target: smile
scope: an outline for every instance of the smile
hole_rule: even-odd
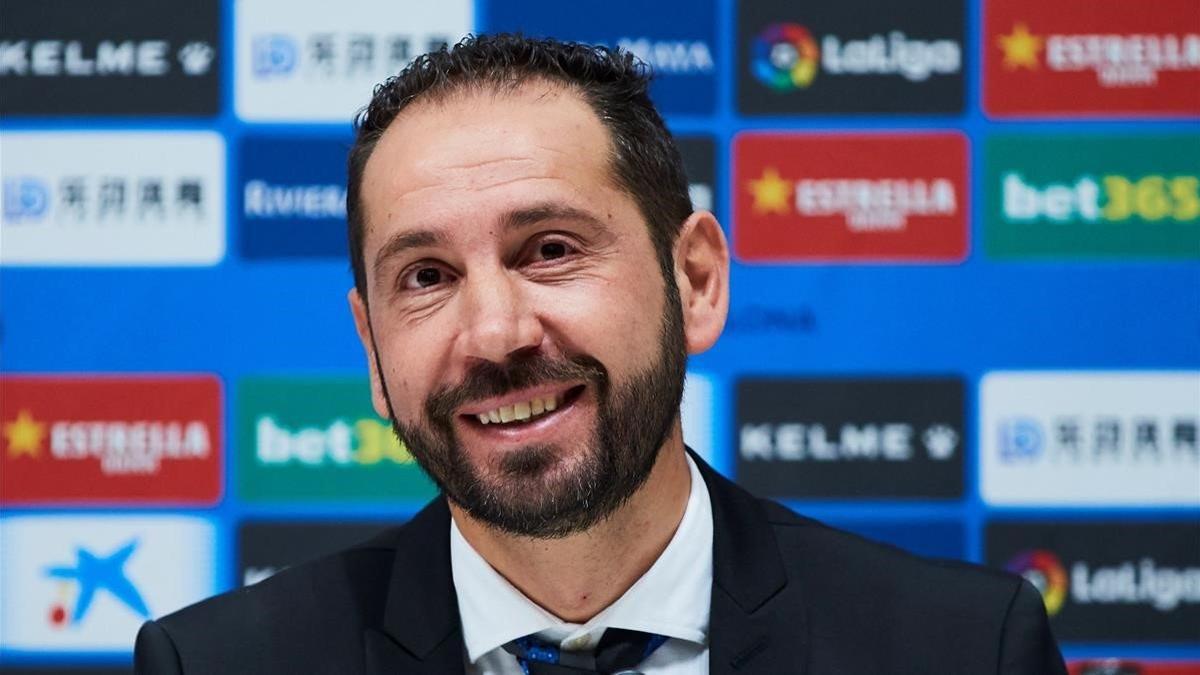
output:
[[[544,398],[538,397],[529,401],[521,402],[511,406],[504,406],[476,415],[482,424],[497,423],[509,423],[515,421],[523,421],[557,409],[557,396],[549,396]]]
[[[566,387],[560,385],[551,389],[541,388],[536,391],[515,392],[502,398],[482,402],[460,412],[463,416],[477,420],[482,425],[518,425],[544,416],[557,410],[573,401],[583,389],[582,385]]]

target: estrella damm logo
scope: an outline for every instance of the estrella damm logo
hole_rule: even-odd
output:
[[[988,140],[986,174],[986,242],[989,255],[1006,258],[1055,256],[1200,258],[1200,135],[1101,137],[1024,135],[994,137]]]
[[[1002,2],[984,2],[983,40],[981,46],[983,65],[982,104],[988,114],[1000,117],[1052,117],[1088,115],[1156,117],[1200,114],[1200,16],[1194,0],[1156,0],[1152,6],[1145,3],[1115,2],[1098,3],[1087,0],[1060,0],[1048,3],[1040,0],[1009,0]]]
[[[247,378],[238,383],[238,457],[240,492],[245,499],[256,500],[305,498],[348,500],[425,500],[435,494],[435,489],[386,421],[378,418],[371,406],[369,384],[366,378],[261,378]]]
[[[0,377],[0,504],[50,504],[74,503],[135,505],[164,504],[210,505],[219,501],[222,490],[222,466],[225,455],[222,426],[222,385],[217,377],[207,374],[92,374],[82,375],[23,374]]]

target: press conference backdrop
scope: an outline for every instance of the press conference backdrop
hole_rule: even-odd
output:
[[[343,0],[335,4],[284,0],[0,0],[2,399],[0,411],[0,659],[6,672],[126,668],[139,623],[405,521],[435,492],[369,403],[365,363],[345,305],[344,159],[353,117],[375,85],[419,54],[474,31],[516,30],[626,47],[658,73],[652,94],[681,143],[695,205],[717,213],[733,244],[732,305],[726,333],[714,350],[691,359],[684,409],[686,441],[745,487],[828,522],[927,555],[967,559],[1024,574],[1037,585],[1075,672],[1200,673],[1200,13],[1194,0],[828,0],[610,0],[588,4],[555,0]]]

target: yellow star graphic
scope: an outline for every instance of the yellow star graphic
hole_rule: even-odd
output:
[[[789,199],[791,192],[791,185],[779,175],[778,171],[772,167],[764,170],[761,178],[748,181],[750,190],[753,194],[754,201],[753,208],[756,213],[776,213],[787,214],[789,210]]]
[[[8,441],[8,453],[11,457],[26,454],[36,458],[40,452],[43,439],[45,435],[45,424],[36,421],[29,410],[21,409],[15,420],[6,424],[3,432]]]
[[[1042,48],[1043,38],[1030,33],[1028,27],[1023,23],[1019,23],[1014,26],[1012,34],[1006,35],[1000,35],[997,40],[1004,53],[1004,65],[1009,71],[1024,67],[1033,70],[1038,69],[1038,59],[1039,53]]]

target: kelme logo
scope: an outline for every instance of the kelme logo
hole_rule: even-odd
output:
[[[1041,550],[1031,550],[1022,552],[1012,558],[1006,566],[1006,570],[1024,576],[1042,595],[1048,614],[1052,616],[1060,611],[1065,600],[1067,589],[1067,575],[1058,557],[1052,552]]]
[[[378,418],[371,407],[369,386],[366,378],[249,378],[238,384],[238,457],[241,495],[250,500],[302,498],[356,500],[425,500],[436,494],[433,486],[386,421]]]
[[[1200,143],[1200,136],[1063,137],[1062,136],[996,136],[987,143],[987,210],[986,237],[988,252],[997,257],[1083,256],[1200,258]]]

